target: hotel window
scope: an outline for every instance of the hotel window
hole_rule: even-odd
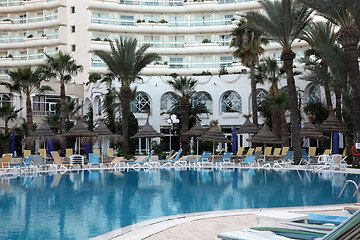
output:
[[[226,34],[224,35],[220,35],[220,39],[218,43],[222,46],[228,46],[230,45],[230,41],[231,41],[230,35]]]
[[[144,44],[149,44],[151,48],[152,47],[161,47],[160,38],[160,36],[144,36]]]
[[[309,88],[309,101],[310,103],[321,102],[321,90],[319,86],[318,85],[314,85]]]
[[[34,115],[39,116],[45,116],[52,115],[56,113],[56,105],[60,102],[60,98],[59,96],[37,95],[33,97],[33,111]]]
[[[190,25],[191,26],[209,26],[213,25],[212,22],[212,21],[210,16],[196,16],[194,20],[193,19]]]
[[[148,95],[146,93],[142,92],[137,92],[139,93],[136,93],[135,99],[131,102],[130,107],[131,112],[136,113],[150,113],[150,99]]]
[[[75,25],[72,25],[71,28],[71,33],[75,33]]]
[[[71,6],[70,11],[71,14],[74,14],[75,12],[75,6]]]
[[[197,106],[201,105],[205,106],[206,110],[210,113],[214,112],[213,111],[213,103],[212,98],[210,94],[206,92],[197,92],[194,97],[194,107],[199,107]]]
[[[169,92],[162,95],[160,105],[161,103],[161,114],[167,113],[172,110],[171,109],[175,107],[175,106],[178,102],[179,97],[175,93]]]
[[[180,48],[184,47],[185,37],[183,36],[170,36],[169,35],[168,40],[166,43],[166,47],[173,48]]]
[[[171,27],[183,27],[187,26],[187,20],[186,22],[183,16],[169,16],[169,20],[168,20],[170,28]]]
[[[233,91],[226,91],[221,98],[221,112],[241,112],[242,110],[242,101],[241,97],[237,92]]]
[[[74,52],[76,51],[76,46],[77,45],[73,44],[71,46],[71,51]]]
[[[184,62],[184,58],[182,57],[171,57],[170,56],[169,61],[170,68],[183,68],[185,67]]]
[[[121,15],[119,16],[120,22],[118,19],[117,24],[118,25],[134,26],[135,26],[135,23],[134,16],[125,15]]]
[[[221,56],[220,59],[220,67],[230,67],[232,66],[233,58],[232,56]]]
[[[26,14],[23,14],[19,16],[20,20],[19,23],[21,24],[25,24],[26,22]]]
[[[8,94],[0,93],[0,107],[1,107],[7,104],[10,105],[12,105],[12,99],[10,94]]]

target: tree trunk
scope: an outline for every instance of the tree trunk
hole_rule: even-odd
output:
[[[337,119],[342,122],[342,107],[341,98],[341,94],[338,89],[336,90],[335,91],[336,105],[336,109],[335,111]]]
[[[64,81],[61,81],[60,90],[61,108],[60,113],[61,131],[63,133],[67,132],[66,131],[66,123],[65,125],[66,117],[66,98],[65,89],[65,85]]]
[[[251,96],[252,108],[252,112],[253,124],[257,126],[258,126],[258,117],[257,113],[258,109],[256,95],[257,95],[256,91],[256,87],[255,72],[255,66],[251,65],[253,66],[250,66],[250,70],[251,88]]]
[[[276,110],[272,110],[271,113],[272,131],[275,137],[279,139],[281,139],[281,114],[280,112]]]
[[[123,85],[120,89],[121,113],[122,111],[122,134],[124,138],[124,140],[122,144],[122,149],[123,153],[129,154],[129,147],[128,143],[129,139],[128,133],[129,129],[128,121],[130,100],[131,98],[132,93],[130,88],[128,87],[123,87]]]
[[[329,88],[328,87],[324,87],[325,94],[326,104],[328,109],[332,109],[333,108],[332,106],[331,93]]]
[[[287,124],[285,115],[282,114],[281,117],[281,140],[283,143],[283,147],[288,147],[289,145],[289,137],[288,124]]]
[[[32,113],[31,98],[29,94],[27,97],[26,95],[26,114],[27,122],[28,134],[30,135],[33,131],[33,115]]]
[[[182,133],[184,133],[188,131],[189,129],[189,104],[186,98],[184,96],[181,100],[179,108],[181,116],[181,121]],[[182,136],[181,141],[183,150],[188,148],[189,141],[189,137],[187,136]]]
[[[294,155],[294,163],[298,165],[302,157],[301,156],[301,145],[300,140],[299,121],[298,102],[296,89],[293,71],[293,61],[296,54],[290,49],[284,49],[281,55],[281,59],[284,63],[286,73],[287,77],[287,86],[289,106],[290,110],[291,128],[292,143],[293,147]]]
[[[355,26],[351,26],[346,28],[340,29],[339,34],[338,40],[342,45],[344,49],[345,60],[346,60],[347,71],[349,75],[349,82],[352,89],[352,102],[353,106],[352,111],[353,131],[354,135],[353,141],[355,143],[360,141],[360,77],[358,57],[358,49],[357,49],[360,39],[360,32]],[[360,162],[360,157],[354,156],[353,161],[353,165],[358,165]]]
[[[4,147],[3,152],[8,153],[9,153],[10,149],[10,145],[9,147],[10,142],[9,141],[5,141],[4,143]],[[5,136],[8,136],[9,135],[8,122],[9,121],[5,120]]]

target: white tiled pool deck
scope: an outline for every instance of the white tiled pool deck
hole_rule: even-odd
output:
[[[218,239],[216,234],[223,232],[236,231],[249,228],[257,224],[255,214],[269,209],[244,209],[240,210],[236,210],[196,213],[170,216],[142,222],[110,232],[94,238],[97,240],[106,240],[110,239],[123,240],[139,240],[143,239],[150,240],[191,240],[189,239],[205,240]],[[302,207],[280,208],[271,208],[271,210],[280,210],[297,212],[302,213],[310,213],[337,216],[350,216],[342,209],[350,204],[338,204],[336,205]],[[360,174],[359,169],[347,169],[346,172],[349,173]],[[261,220],[261,223],[269,222],[269,220]],[[297,166],[293,166],[293,169],[298,169]]]

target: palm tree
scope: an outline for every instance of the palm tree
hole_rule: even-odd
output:
[[[256,78],[263,80],[261,81],[267,80],[270,84],[269,94],[270,98],[275,96],[277,93],[279,89],[278,88],[278,84],[285,72],[286,71],[282,68],[284,67],[279,67],[277,61],[268,57],[262,60],[264,61],[256,67]],[[272,130],[275,136],[279,138],[281,138],[281,126],[282,128],[280,111],[275,108],[271,110]]]
[[[41,93],[45,91],[54,91],[50,86],[44,85],[41,86],[41,81],[45,80],[45,76],[42,72],[40,68],[38,68],[33,71],[30,66],[22,68],[17,67],[17,71],[11,71],[7,74],[10,76],[10,82],[1,82],[0,84],[6,86],[11,92],[15,92],[26,95],[26,114],[28,133],[30,134],[33,130],[33,118],[32,109],[31,94],[36,91]]]
[[[140,79],[139,75],[142,69],[152,62],[161,58],[157,53],[144,53],[151,46],[147,44],[142,45],[138,50],[136,50],[137,44],[137,38],[127,38],[125,39],[121,38],[115,40],[115,44],[110,41],[111,52],[109,53],[102,50],[96,50],[95,54],[99,56],[106,64],[109,70],[121,83],[120,96],[122,119],[122,132],[124,139],[122,146],[123,153],[129,153],[128,138],[128,132],[129,128],[128,119],[130,108],[130,104],[132,93],[130,86],[136,79]]]
[[[325,22],[314,22],[306,27],[303,32],[303,34],[299,39],[306,41],[311,47],[311,49],[305,52],[305,56],[312,56],[312,55],[316,57],[316,62],[319,61],[321,66],[324,70],[318,69],[318,70],[327,74],[322,75],[318,75],[321,84],[324,88],[325,92],[326,102],[328,109],[332,109],[332,103],[330,89],[331,82],[331,78],[326,78],[328,77],[323,78],[320,76],[327,76],[328,70],[328,66],[327,59],[326,55],[328,51],[331,51],[335,44],[337,36],[335,29],[333,24],[329,22],[323,23]],[[341,112],[341,109],[338,110]]]
[[[61,131],[62,133],[66,132],[66,100],[65,83],[69,82],[70,80],[78,74],[83,71],[83,66],[77,64],[70,54],[59,51],[58,55],[54,57],[49,55],[45,53],[46,57],[47,57],[47,61],[46,65],[40,66],[48,78],[52,79],[56,79],[60,81],[60,94],[61,106],[60,115]]]
[[[250,69],[251,88],[252,104],[252,110],[253,122],[257,127],[258,123],[257,109],[256,92],[256,87],[257,83],[255,76],[255,67],[259,60],[259,56],[265,51],[260,45],[265,45],[269,42],[260,32],[250,28],[245,20],[241,19],[238,25],[231,34],[233,37],[230,44],[230,47],[235,47],[236,49],[233,54],[234,57],[241,59],[242,64]]]
[[[352,89],[352,100],[353,104],[352,113],[352,118],[354,130],[354,141],[358,141],[360,137],[360,76],[358,56],[359,57],[358,47],[360,40],[360,8],[359,1],[355,0],[324,0],[320,1],[304,0],[299,1],[315,10],[319,14],[338,26],[340,28],[338,34],[339,34],[337,39],[342,46],[344,50],[347,71],[350,85]],[[355,157],[355,162],[357,165],[360,161],[360,157]]]
[[[189,109],[189,105],[195,93],[195,88],[197,84],[197,80],[187,77],[180,77],[172,80],[169,80],[168,83],[172,86],[174,90],[180,93],[179,106],[179,110],[181,118],[181,125],[182,133],[188,132],[189,128],[189,118],[190,114]],[[189,138],[186,136],[182,136],[182,145],[184,149],[187,146],[189,142]]]
[[[0,118],[2,118],[4,120],[5,124],[5,131],[4,133],[7,138],[9,135],[9,131],[8,124],[9,122],[15,120],[17,117],[17,113],[22,110],[21,109],[15,110],[15,107],[14,107],[9,104],[2,104],[4,105],[0,107]],[[4,152],[9,152],[9,141],[5,141],[4,144]]]
[[[250,22],[253,27],[261,32],[271,40],[280,44],[282,48],[281,59],[284,63],[287,79],[287,86],[289,102],[291,123],[291,130],[294,152],[294,159],[295,163],[299,163],[301,159],[301,151],[299,125],[298,101],[297,96],[293,70],[293,61],[296,55],[292,50],[292,45],[296,38],[297,39],[304,28],[308,25],[312,11],[308,8],[303,6],[296,0],[278,0],[274,1],[266,0],[261,0],[260,3],[263,8],[264,12],[257,12],[253,11],[246,13],[245,18]]]

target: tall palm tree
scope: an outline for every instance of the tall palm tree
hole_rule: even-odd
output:
[[[328,51],[331,51],[334,46],[337,37],[337,33],[335,31],[335,27],[332,23],[328,22],[314,22],[307,26],[304,30],[302,36],[300,36],[300,39],[305,41],[311,46],[310,50],[305,52],[305,56],[315,56],[317,61],[319,61],[324,73],[328,73],[328,66],[327,59],[326,55]],[[330,89],[331,81],[330,83],[331,78],[322,78],[321,84],[324,88],[325,92],[326,102],[328,109],[332,109],[332,103]],[[323,75],[327,77],[328,74]],[[322,75],[319,75],[320,79]],[[341,112],[341,109],[338,110]]]
[[[121,38],[115,40],[115,44],[110,41],[111,52],[109,53],[102,50],[96,50],[95,54],[99,56],[106,64],[109,71],[121,82],[120,92],[120,96],[122,119],[122,132],[124,139],[122,146],[123,153],[129,153],[128,138],[128,119],[130,108],[130,104],[132,93],[130,86],[136,79],[140,79],[139,75],[142,69],[152,62],[161,58],[157,53],[144,53],[151,46],[147,44],[142,45],[138,50],[137,48],[137,38]]]
[[[292,44],[299,36],[302,31],[308,24],[311,19],[311,15],[312,11],[308,8],[303,6],[296,0],[278,0],[274,1],[266,0],[261,0],[260,3],[263,8],[264,12],[257,12],[253,11],[246,13],[245,17],[250,22],[253,27],[263,33],[271,40],[280,44],[282,48],[281,59],[284,63],[287,79],[287,86],[289,102],[291,123],[291,133],[293,142],[294,154],[294,159],[295,163],[299,163],[301,159],[301,151],[299,125],[298,101],[297,96],[293,70],[293,61],[296,55],[292,50]]]
[[[4,82],[4,81],[0,83],[1,85],[5,85],[11,92],[16,92],[20,94],[24,94],[26,97],[26,115],[28,130],[29,135],[33,130],[33,118],[32,109],[31,94],[36,91],[41,92],[49,91],[53,91],[52,87],[45,85],[41,85],[41,82],[45,80],[45,76],[40,68],[38,68],[33,71],[30,66],[22,68],[17,67],[17,71],[11,71],[7,74],[10,76],[10,82]]]
[[[235,47],[236,49],[233,54],[234,57],[241,59],[242,64],[250,69],[251,89],[252,110],[253,122],[257,127],[258,123],[257,108],[256,93],[256,87],[257,83],[255,76],[255,67],[259,61],[259,57],[264,51],[261,45],[266,45],[269,41],[264,37],[263,37],[262,33],[253,29],[248,26],[247,22],[243,18],[238,25],[231,34],[232,38],[230,45],[230,47]]]
[[[352,118],[354,130],[354,141],[358,142],[360,139],[360,78],[359,63],[358,59],[359,55],[358,48],[360,40],[360,5],[358,0],[323,0],[319,1],[305,0],[298,0],[307,6],[313,8],[320,15],[324,17],[339,27],[339,34],[337,39],[342,46],[344,50],[347,71],[350,85],[352,89],[352,100],[353,104],[352,113]],[[354,157],[356,164],[360,163],[360,157]]]
[[[181,118],[181,123],[182,133],[188,132],[189,128],[189,119],[190,115],[189,108],[190,110],[189,105],[195,93],[195,88],[197,84],[197,80],[187,77],[181,77],[170,80],[167,82],[172,86],[174,90],[180,93],[179,106],[179,110]],[[183,148],[189,144],[189,137],[185,136],[182,136],[182,144]]]
[[[270,98],[275,96],[277,93],[279,89],[278,88],[278,84],[281,79],[281,78],[285,73],[285,69],[284,71],[283,67],[279,67],[277,61],[268,57],[263,59],[263,63],[262,61],[256,68],[256,78],[261,79],[263,80],[261,81],[268,81],[270,84],[269,94]],[[279,138],[281,138],[281,126],[282,128],[280,111],[278,109],[274,108],[272,109],[271,110],[272,130],[275,136]]]
[[[4,121],[5,125],[5,130],[4,134],[7,138],[9,135],[9,130],[8,123],[11,121],[15,120],[17,117],[18,112],[22,110],[21,109],[15,110],[15,107],[10,105],[11,104],[2,104],[4,105],[0,107],[0,119],[1,117]],[[5,141],[4,144],[4,152],[9,152],[9,141]]]
[[[61,129],[62,133],[66,132],[66,99],[65,84],[78,74],[83,71],[83,66],[76,63],[76,62],[69,53],[64,53],[60,50],[58,54],[54,57],[49,55],[45,53],[46,57],[47,57],[46,61],[46,65],[40,66],[48,78],[55,79],[60,81],[60,94],[61,106],[60,115]]]

